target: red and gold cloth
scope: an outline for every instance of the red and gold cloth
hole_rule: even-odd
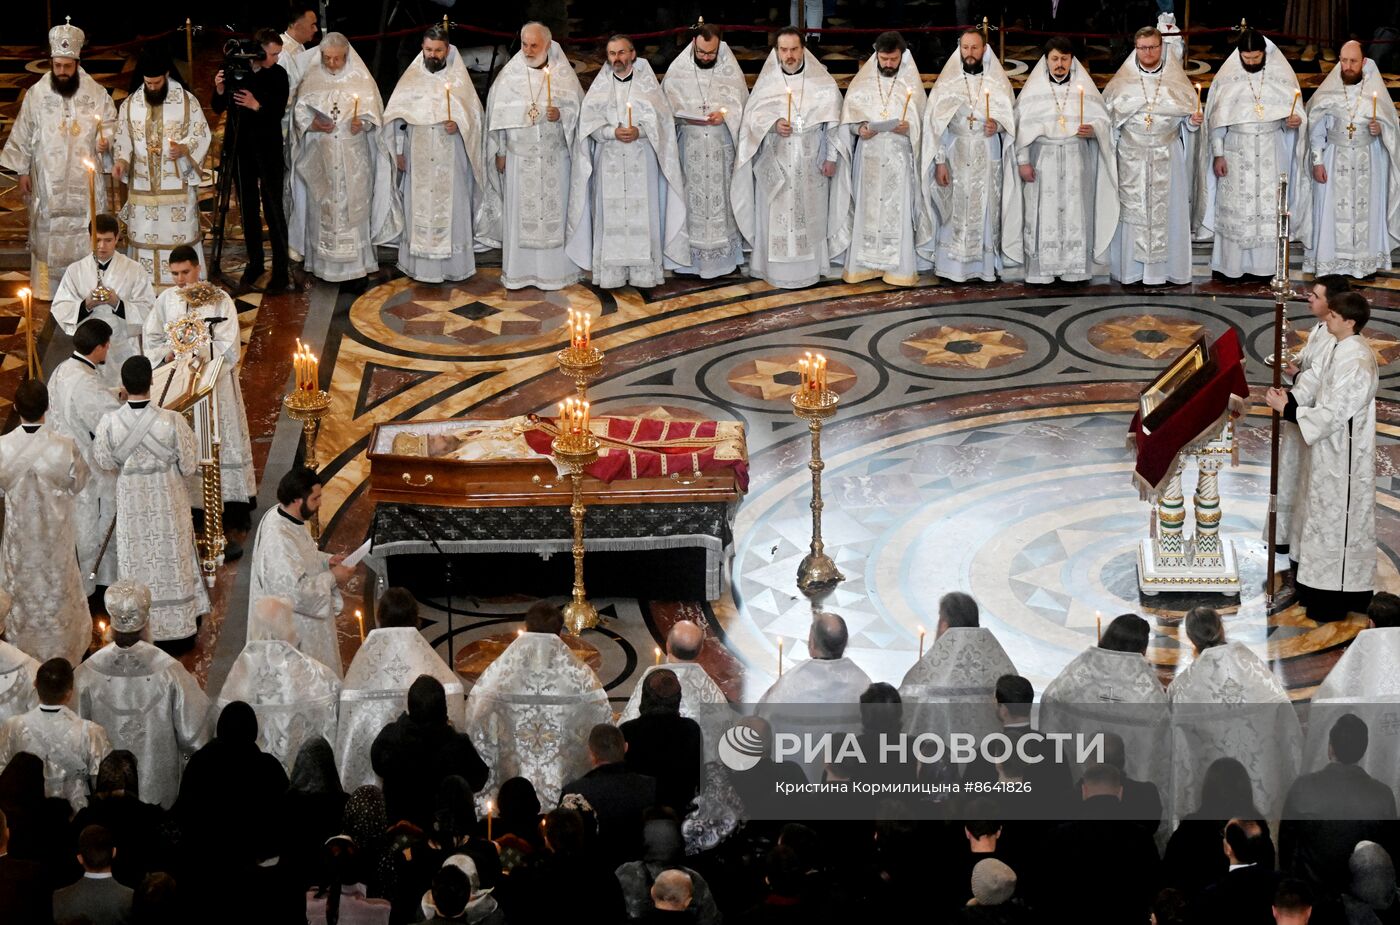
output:
[[[584,470],[586,474],[606,483],[628,479],[666,477],[678,473],[683,477],[718,474],[726,470],[732,471],[741,491],[747,491],[749,477],[747,453],[742,424],[732,421],[693,421],[659,418],[601,417],[590,421],[590,432],[601,442],[599,459]],[[531,416],[530,421],[534,426],[524,432],[524,438],[533,452],[550,456],[552,440],[560,433],[555,419]]]

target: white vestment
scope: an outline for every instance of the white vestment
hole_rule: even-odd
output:
[[[1032,71],[1017,101],[1015,159],[1017,166],[1028,165],[1036,171],[1033,183],[1014,178],[1021,195],[1009,197],[1003,228],[1003,247],[1009,262],[1022,265],[1027,283],[1046,284],[1059,280],[1085,281],[1107,273],[1108,254],[1119,217],[1117,165],[1114,157],[1112,120],[1090,75],[1078,59],[1074,59],[1064,83],[1054,83],[1044,57]],[[1081,122],[1094,128],[1092,138],[1080,138],[1077,134]]]
[[[851,190],[853,202],[843,212],[851,228],[843,278],[852,283],[879,278],[892,285],[909,286],[916,284],[919,272],[933,267],[926,255],[934,237],[934,224],[919,172],[923,144],[923,117],[927,100],[919,70],[907,49],[894,78],[880,76],[876,54],[870,55],[848,87],[843,103],[842,125],[848,127],[854,146]],[[863,124],[884,129],[869,140],[859,138],[859,130]],[[896,134],[889,122],[907,121],[908,135]]]
[[[248,641],[234,662],[220,691],[217,706],[219,711],[233,701],[243,701],[251,706],[258,720],[258,748],[278,758],[289,775],[299,750],[306,741],[318,737],[334,743],[336,735],[338,703],[341,691],[340,680],[333,670],[282,639]]]
[[[1190,118],[1197,108],[1197,96],[1176,55],[1165,55],[1155,71],[1145,71],[1131,53],[1102,91],[1103,99],[1112,122],[1116,162],[1119,223],[1110,246],[1110,276],[1119,283],[1188,284],[1192,278],[1191,230],[1193,185],[1200,133]]]
[[[69,265],[54,296],[51,311],[56,322],[70,338],[82,322],[94,318],[104,321],[113,329],[107,360],[100,371],[105,382],[114,389],[120,387],[120,369],[125,360],[140,353],[142,327],[156,297],[149,272],[138,262],[123,254],[115,253],[105,269],[100,271],[94,256],[90,254]],[[100,282],[119,298],[116,308],[106,303],[90,304],[86,301]]]
[[[742,129],[743,110],[749,96],[746,80],[735,55],[726,42],[720,41],[714,66],[706,70],[696,65],[693,40],[671,63],[661,84],[674,114],[685,186],[687,228],[691,253],[689,263],[676,271],[708,279],[730,274],[744,261],[742,243],[730,201],[730,184],[734,169],[736,142]],[[722,121],[717,125],[693,125],[680,115],[705,116],[721,109]]]
[[[1303,271],[1317,275],[1342,274],[1361,278],[1392,267],[1391,251],[1400,244],[1400,119],[1374,60],[1364,59],[1361,82],[1353,86],[1343,84],[1340,67],[1333,67],[1306,105],[1311,164],[1326,168],[1327,183],[1316,183],[1308,172],[1300,175],[1300,182],[1312,181],[1312,234],[1307,240]],[[1373,111],[1382,131],[1373,138],[1369,128]]]
[[[169,266],[170,250],[181,245],[194,246],[203,265],[198,197],[203,162],[211,140],[210,129],[196,96],[173,79],[167,78],[168,95],[160,107],[149,106],[142,91],[127,96],[120,110],[115,141],[115,160],[129,164],[124,179],[128,186],[128,199],[121,213],[128,226],[130,256],[138,260],[148,276],[159,289],[174,285]],[[173,160],[170,156],[171,142],[187,146],[189,153]]]
[[[664,283],[664,270],[685,265],[691,260],[684,191],[673,112],[646,58],[636,59],[629,79],[621,80],[611,73],[599,74],[583,99],[572,165],[566,252],[581,269],[592,271],[593,284],[604,288],[651,287]],[[615,139],[616,128],[630,125],[641,131],[636,142],[626,143]]]
[[[480,677],[468,696],[465,725],[481,758],[490,768],[490,777],[478,797],[479,809],[487,798],[494,799],[502,782],[521,775],[532,782],[542,806],[556,806],[563,785],[583,775],[589,768],[587,741],[593,725],[611,722],[612,714],[604,688],[593,671],[556,634],[528,632],[519,635]]]
[[[460,678],[413,626],[372,629],[355,654],[345,676],[341,694],[335,753],[343,785],[348,792],[360,786],[381,784],[370,761],[371,746],[381,730],[406,710],[409,686],[421,675],[434,676],[443,686],[447,697],[449,719],[459,731],[465,731],[463,686]]]
[[[53,89],[50,76],[45,76],[25,91],[18,116],[0,153],[0,168],[30,177],[32,193],[28,205],[31,266],[29,285],[36,300],[51,300],[67,266],[91,252],[89,174],[84,161],[93,163],[98,175],[94,186],[97,212],[109,211],[102,157],[96,150],[99,118],[104,139],[111,143],[117,112],[107,91],[79,66],[79,87],[72,97],[64,98]]]
[[[387,132],[383,128],[383,105],[375,82],[354,48],[346,48],[346,61],[338,74],[326,70],[319,53],[311,56],[296,92],[290,137],[292,170],[289,239],[294,259],[303,259],[307,271],[324,280],[338,282],[358,279],[379,270],[375,247],[396,242],[403,230],[403,213],[397,195],[395,168]],[[311,130],[318,112],[335,122],[331,132]],[[363,129],[356,135],[351,128],[357,112]]]
[[[861,729],[859,700],[871,682],[865,671],[848,657],[832,659],[809,659],[792,666],[768,688],[759,700],[756,713],[768,721],[774,734],[799,735],[800,751],[791,758],[801,765],[810,783],[821,782],[825,762],[817,759],[808,762],[805,737],[810,736],[813,744],[819,744],[822,734],[832,733],[832,747],[839,748],[844,733],[858,733]]]
[[[628,701],[618,719],[618,725],[639,717],[642,694],[647,678],[654,670],[667,669],[675,674],[681,686],[680,716],[692,718],[700,725],[704,741],[704,761],[717,760],[718,741],[733,723],[735,716],[724,693],[698,662],[686,661],[668,661],[662,664],[649,666],[638,680]]]
[[[547,62],[539,68],[530,68],[519,51],[503,67],[489,90],[486,106],[485,160],[489,195],[501,205],[491,211],[494,220],[477,228],[480,241],[502,250],[501,284],[508,289],[531,287],[555,291],[578,281],[583,274],[565,252],[573,150],[576,143],[583,92],[572,66],[557,42],[551,42]],[[548,122],[546,112],[551,102],[561,112],[558,122]],[[506,158],[504,174],[494,167],[497,156]]]
[[[0,491],[4,497],[4,532],[0,542],[0,560],[4,584],[13,597],[13,607],[8,618],[4,638],[41,662],[61,656],[76,667],[91,644],[92,626],[76,552],[76,499],[88,482],[89,470],[73,441],[44,425],[31,435],[21,426],[0,437]]]
[[[1347,713],[1355,714],[1367,724],[1369,737],[1366,750],[1359,764],[1365,771],[1395,791],[1400,785],[1400,723],[1396,722],[1396,703],[1400,701],[1400,627],[1363,629],[1351,642],[1313,694],[1309,710],[1307,740],[1302,772],[1318,771],[1328,763],[1329,734],[1334,723]]]
[[[116,492],[117,520],[114,540],[122,577],[148,586],[152,596],[149,624],[154,641],[186,639],[197,631],[197,617],[211,610],[196,551],[186,479],[199,471],[195,436],[181,414],[147,404],[139,409],[128,404],[106,415],[99,424],[93,444],[93,461],[103,470],[118,471]]]
[[[849,242],[850,223],[844,219],[850,207],[851,155],[850,137],[840,129],[842,95],[826,67],[807,49],[800,73],[786,75],[774,50],[770,53],[745,105],[731,187],[731,201],[738,229],[751,250],[747,274],[780,288],[807,288],[826,278],[839,276]],[[791,123],[792,134],[785,138],[776,133],[776,122],[786,119]],[[835,162],[835,174],[829,179],[821,171],[827,162]]]
[[[436,73],[428,71],[419,53],[399,80],[382,115],[392,151],[404,157],[407,164],[399,180],[406,225],[400,238],[398,269],[416,281],[428,283],[462,280],[475,274],[476,228],[490,225],[495,217],[482,210],[494,206],[485,195],[485,176],[482,107],[469,74],[455,46],[450,48],[444,68]],[[449,111],[458,131],[453,135],[445,130]]]
[[[17,716],[37,707],[39,703],[34,685],[36,673],[40,663],[20,648],[0,640],[0,723],[13,716]]]
[[[950,627],[935,639],[929,650],[905,675],[899,687],[905,728],[911,735],[934,733],[947,742],[952,732],[969,733],[979,737],[1001,731],[1001,724],[996,711],[995,686],[999,677],[1018,673],[995,636],[986,627]]]
[[[1280,419],[1279,486],[1276,505],[1276,544],[1291,547],[1293,535],[1293,524],[1307,450],[1296,424]],[[1295,397],[1310,399],[1316,389],[1306,384],[1317,376],[1320,362],[1329,354],[1336,341],[1327,330],[1324,322],[1318,321],[1299,350],[1295,362],[1300,371],[1295,381],[1303,386],[1295,393]],[[1266,541],[1268,527],[1266,519],[1263,528]],[[1290,549],[1290,556],[1296,558],[1296,552]]]
[[[336,623],[343,601],[334,573],[330,571],[330,554],[320,550],[306,523],[289,517],[279,506],[267,512],[259,523],[253,546],[251,581],[248,600],[250,629],[259,600],[272,596],[282,596],[293,602],[295,627],[300,638],[298,649],[332,669],[338,679],[343,673]]]
[[[165,325],[192,314],[206,327],[212,338],[208,357],[220,356],[224,359],[215,387],[221,444],[220,467],[222,497],[224,501],[246,503],[256,495],[255,472],[246,413],[239,378],[241,340],[237,309],[228,294],[219,289],[217,300],[205,304],[189,305],[185,297],[186,289],[171,287],[160,294],[146,320],[144,328],[144,347],[146,356],[156,365],[161,364],[172,349]],[[202,507],[202,497],[193,484],[190,491],[191,497],[199,501],[198,507]]]
[[[65,706],[37,706],[26,713],[11,717],[0,724],[0,771],[19,753],[28,752],[44,761],[45,797],[67,799],[75,813],[87,805],[90,783],[96,777],[101,760],[112,750],[107,734],[98,724],[83,719]]]
[[[89,480],[77,497],[74,512],[78,561],[86,595],[94,594],[97,585],[111,586],[118,578],[118,557],[115,543],[109,543],[99,565],[97,559],[116,515],[116,475],[96,465],[92,453],[93,439],[102,416],[120,407],[116,392],[106,384],[100,372],[86,359],[75,354],[55,368],[48,384],[50,405],[47,421],[54,430],[72,440],[89,468]]]
[[[129,750],[136,756],[141,800],[169,809],[177,797],[184,760],[208,741],[214,729],[209,700],[198,683],[179,661],[148,642],[140,641],[128,648],[119,648],[115,642],[104,647],[77,668],[75,676],[75,701],[80,716],[98,724],[107,732],[113,748]]]
[[[1280,175],[1288,177],[1291,240],[1306,242],[1310,239],[1311,183],[1303,182],[1308,163],[1306,112],[1295,94],[1300,87],[1286,56],[1268,39],[1263,70],[1251,74],[1242,67],[1239,50],[1233,51],[1212,82],[1204,115],[1210,143],[1199,148],[1193,231],[1198,241],[1213,238],[1211,270],[1236,278],[1245,274],[1268,276],[1275,273],[1277,258],[1277,219]],[[1225,157],[1227,176],[1217,179],[1213,169],[1214,157]],[[1304,120],[1298,129],[1288,129],[1285,123],[1291,112]]]
[[[1319,358],[1316,375],[1300,376],[1292,391],[1299,404],[1296,414],[1298,429],[1306,448],[1292,528],[1293,546],[1289,554],[1298,561],[1297,582],[1312,589],[1348,592],[1372,590],[1375,586],[1377,547],[1375,524],[1376,404],[1378,373],[1375,354],[1362,335],[1353,335],[1337,343]]]
[[[1303,743],[1299,719],[1285,691],[1263,660],[1238,642],[1206,648],[1171,683],[1167,691],[1171,707],[1173,785],[1170,803],[1164,793],[1163,803],[1170,806],[1172,824],[1201,805],[1201,786],[1210,763],[1222,757],[1234,758],[1243,765],[1251,780],[1256,806],[1271,820],[1279,819],[1287,792],[1297,772]]]

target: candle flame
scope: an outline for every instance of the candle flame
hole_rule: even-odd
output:
[[[90,159],[84,158],[82,162],[86,169],[90,171],[95,171],[96,168],[94,163]]]
[[[31,290],[27,288],[23,288],[19,290],[18,295],[22,299],[28,298],[31,294]]]

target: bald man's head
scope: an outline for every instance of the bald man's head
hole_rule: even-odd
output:
[[[809,636],[809,654],[813,659],[824,660],[834,660],[842,657],[848,641],[848,631],[844,619],[834,613],[818,612],[814,614]]]
[[[697,624],[688,620],[677,621],[668,634],[667,639],[667,652],[676,661],[693,661],[698,658],[703,642],[703,632]]]
[[[1345,43],[1339,53],[1338,65],[1343,83],[1347,85],[1355,85],[1361,82],[1365,60],[1363,48],[1359,42],[1353,40]]]
[[[678,869],[669,869],[658,874],[650,890],[651,899],[656,909],[661,911],[684,912],[690,904],[693,892],[693,886],[689,873]]]

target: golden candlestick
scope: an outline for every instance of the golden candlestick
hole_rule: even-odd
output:
[[[568,468],[572,486],[572,502],[569,510],[573,526],[572,550],[574,569],[571,601],[563,609],[565,624],[571,633],[578,635],[584,630],[598,625],[599,619],[596,609],[587,599],[584,580],[584,521],[586,509],[583,502],[581,483],[585,468],[598,459],[600,443],[595,436],[585,430],[581,433],[563,432],[553,440],[551,449],[556,460]],[[562,417],[560,423],[561,430],[566,426]]]
[[[329,413],[330,399],[329,393],[318,388],[310,389],[297,388],[284,397],[284,407],[289,417],[302,423],[305,448],[304,452],[303,465],[314,470],[318,468],[316,449],[321,420]],[[313,536],[319,539],[320,533],[319,517],[314,513],[308,522]]]
[[[820,373],[808,379],[804,375],[804,387],[793,394],[791,401],[795,415],[807,421],[811,437],[811,460],[808,465],[812,475],[812,533],[810,550],[798,567],[797,584],[800,591],[815,602],[830,593],[845,577],[824,550],[822,535],[822,512],[824,506],[821,491],[821,476],[824,466],[821,455],[820,437],[823,421],[834,416],[840,396],[826,387],[825,360],[821,361]]]
[[[203,507],[204,511],[203,532],[197,541],[206,582],[212,586],[216,569],[222,561],[227,544],[222,521],[223,504],[221,482],[221,442],[214,439],[210,444],[210,458],[201,461]]]

